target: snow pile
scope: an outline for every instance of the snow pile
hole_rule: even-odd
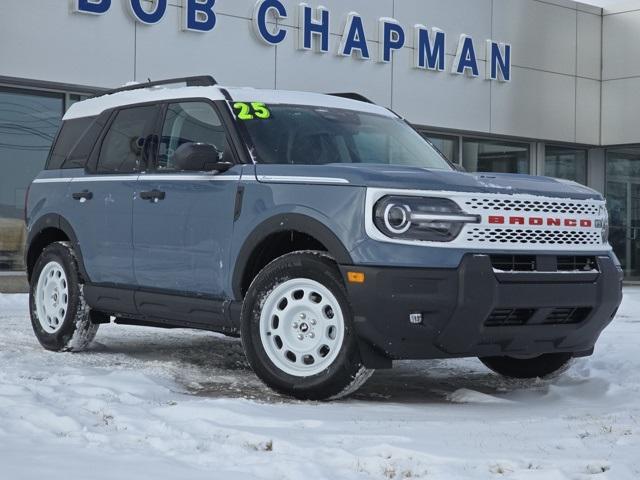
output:
[[[164,478],[211,479],[395,479],[416,478],[449,480],[503,478],[533,480],[590,479],[640,479],[640,353],[640,289],[628,289],[622,310],[613,325],[604,333],[593,358],[576,360],[571,370],[552,381],[523,382],[503,380],[490,373],[476,360],[400,362],[393,371],[377,372],[352,399],[333,403],[302,403],[279,397],[264,387],[249,370],[238,341],[203,332],[169,331],[113,326],[101,327],[92,350],[81,354],[44,352],[31,332],[26,296],[0,295],[0,474],[1,479],[153,479]]]

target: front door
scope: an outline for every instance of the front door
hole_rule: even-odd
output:
[[[610,216],[610,241],[622,265],[627,280],[640,280],[640,149],[627,148],[623,149],[613,149],[607,152],[607,199]]]
[[[183,293],[220,299],[224,298],[224,278],[230,274],[229,250],[234,218],[234,205],[241,167],[237,166],[222,174],[214,172],[179,172],[173,162],[173,154],[177,148],[187,142],[213,144],[225,160],[233,162],[228,147],[228,137],[214,105],[204,101],[189,101],[166,105],[161,136],[153,169],[147,173],[140,175],[133,209],[134,265],[137,285],[145,290],[159,290],[165,293]]]

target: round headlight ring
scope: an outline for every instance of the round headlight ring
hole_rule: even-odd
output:
[[[411,213],[411,208],[407,205],[400,205],[393,203],[386,206],[383,217],[386,228],[392,233],[396,235],[400,235],[405,233],[410,229],[412,224],[410,219]]]

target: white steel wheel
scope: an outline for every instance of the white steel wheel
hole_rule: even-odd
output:
[[[311,279],[297,278],[285,282],[275,287],[265,298],[260,316],[260,337],[267,356],[276,367],[287,374],[298,377],[309,377],[323,372],[335,361],[342,347],[345,334],[345,322],[342,310],[338,301],[331,291],[320,283]]]
[[[53,334],[58,332],[62,327],[67,312],[69,307],[69,286],[67,276],[64,269],[61,264],[55,261],[49,261],[42,270],[36,287],[35,298],[37,317],[42,328],[46,333]]]

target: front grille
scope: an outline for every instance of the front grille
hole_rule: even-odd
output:
[[[598,264],[595,256],[559,256],[557,262],[557,270],[565,272],[570,271],[598,271]]]
[[[492,312],[485,321],[485,327],[504,327],[523,326],[527,325],[538,311],[536,308],[499,308],[492,311]],[[564,325],[577,324],[581,323],[587,319],[592,311],[592,307],[556,307],[549,311],[547,315],[541,322],[536,320],[535,324],[550,325]]]
[[[562,308],[554,308],[545,319],[543,323],[548,325],[571,324],[577,324],[582,322],[587,319],[592,310],[590,307],[564,307]]]
[[[531,272],[537,270],[537,260],[536,256],[514,255],[491,255],[490,257],[493,268],[496,270],[508,272]]]
[[[532,318],[535,313],[535,309],[494,309],[485,322],[486,327],[514,326],[520,326],[524,325]]]
[[[491,244],[530,245],[601,245],[601,235],[595,231],[551,230],[498,229],[486,228],[475,228],[467,230],[466,237],[467,242],[477,242]]]
[[[546,256],[524,255],[512,255],[502,254],[489,256],[493,269],[500,272],[534,272],[541,271],[546,273],[561,272],[596,272],[600,270],[595,256]]]
[[[545,201],[523,200],[500,198],[472,198],[464,203],[472,210],[487,210],[542,213],[559,213],[572,214],[595,215],[599,213],[599,206],[588,203],[580,203],[568,201]]]

